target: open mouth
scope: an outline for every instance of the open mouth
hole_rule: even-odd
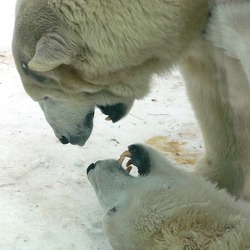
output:
[[[119,164],[123,164],[126,158],[129,158],[125,166],[126,171],[130,173],[130,172],[133,168],[133,166],[136,168],[139,176],[145,176],[149,174],[150,170],[151,163],[149,155],[145,149],[141,146],[136,144],[133,144],[129,146],[127,151],[123,152],[118,160]]]
[[[133,166],[132,159],[132,155],[130,151],[128,150],[125,151],[121,154],[119,159],[116,161],[122,166],[124,163],[126,158],[129,158],[125,165],[125,168],[126,172],[131,173],[131,169],[132,171],[134,164]]]
[[[149,166],[149,157],[141,152],[139,147],[135,145],[128,146],[128,150],[124,151],[120,156],[120,157],[117,161],[118,165],[125,169],[126,172],[134,177],[143,176],[149,174],[150,167]],[[91,163],[87,169],[87,174],[92,170],[95,168],[96,163]]]

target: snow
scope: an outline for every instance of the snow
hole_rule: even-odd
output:
[[[107,250],[111,248],[101,226],[102,211],[93,190],[86,177],[86,169],[91,163],[101,159],[112,158],[118,159],[120,154],[125,150],[129,144],[137,142],[145,142],[158,148],[179,166],[190,170],[202,151],[201,135],[186,95],[182,77],[177,69],[161,77],[155,76],[152,82],[152,93],[140,101],[137,101],[131,112],[126,118],[115,124],[105,121],[105,117],[98,110],[95,117],[95,126],[91,137],[84,147],[60,144],[54,135],[52,130],[45,120],[39,106],[25,93],[14,65],[10,47],[13,27],[15,0],[9,0],[0,2],[0,29],[1,33],[0,44],[0,144],[0,250],[66,250],[77,249],[91,250],[102,249]]]

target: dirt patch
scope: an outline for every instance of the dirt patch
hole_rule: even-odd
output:
[[[197,156],[198,155],[193,152],[191,152],[184,146],[188,143],[187,142],[181,141],[175,141],[165,136],[155,136],[155,137],[148,139],[145,143],[150,146],[152,146],[159,150],[172,159],[178,163],[183,164],[193,165],[195,164],[197,160]]]
[[[12,55],[10,52],[4,51],[0,51],[0,64],[7,65],[13,64],[13,60]]]

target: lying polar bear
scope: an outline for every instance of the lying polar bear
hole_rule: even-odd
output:
[[[246,0],[136,0],[90,0],[17,0],[15,28],[13,39],[13,53],[18,71],[26,91],[40,106],[59,140],[64,144],[69,143],[83,146],[91,134],[95,107],[99,107],[114,123],[125,116],[133,105],[134,100],[143,98],[150,90],[151,77],[155,73],[161,73],[175,65],[179,66],[185,80],[188,94],[203,134],[206,151],[204,156],[197,166],[200,174],[239,198],[250,199],[250,80],[250,2]]]
[[[103,223],[104,229],[113,248],[119,250],[157,250],[161,249],[176,250],[243,250],[250,249],[250,205],[241,201],[237,202],[223,190],[218,190],[214,185],[183,170],[178,169],[171,164],[165,157],[155,150],[145,145],[139,144],[128,146],[129,152],[123,155],[132,158],[128,163],[137,166],[140,177],[133,177],[121,167],[121,162],[114,160],[103,160],[90,165],[87,170],[88,178],[94,189],[100,203],[104,210]]]

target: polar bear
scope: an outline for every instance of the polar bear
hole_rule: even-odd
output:
[[[119,250],[157,250],[161,249],[176,250],[186,249],[191,250],[199,249],[222,250],[243,250],[250,249],[250,206],[247,202],[237,201],[223,190],[218,190],[215,185],[182,169],[174,167],[159,151],[142,144],[132,144],[124,156],[128,156],[132,159],[128,162],[138,167],[139,177],[132,176],[121,166],[121,162],[112,159],[99,161],[90,165],[87,169],[88,179],[93,187],[104,212],[103,219],[103,226],[106,234],[113,248]]]
[[[41,106],[46,118],[60,141],[64,144],[84,145],[91,134],[95,107],[99,107],[113,122],[118,121],[128,113],[133,104],[134,100],[143,98],[150,90],[151,76],[155,73],[161,73],[175,65],[179,66],[185,80],[188,95],[192,104],[202,131],[206,151],[204,156],[197,165],[197,172],[239,198],[250,199],[250,116],[249,81],[250,77],[249,50],[250,3],[246,0],[170,0],[121,1],[113,0],[108,1],[98,0],[17,0],[15,28],[13,38],[13,53],[18,71],[26,91]]]
[[[13,55],[24,86],[28,94],[39,103],[55,133],[62,143],[67,143],[83,145],[91,134],[93,123],[94,109],[97,105],[114,123],[128,113],[133,104],[134,100],[142,98],[149,92],[151,77],[153,73],[160,72],[174,64],[185,51],[201,34],[208,18],[208,7],[205,1],[192,0],[192,4],[187,5],[185,0],[179,0],[135,1],[131,0],[121,1],[107,1],[97,0],[93,1],[79,0],[18,0],[16,7],[16,19],[13,40]]]

